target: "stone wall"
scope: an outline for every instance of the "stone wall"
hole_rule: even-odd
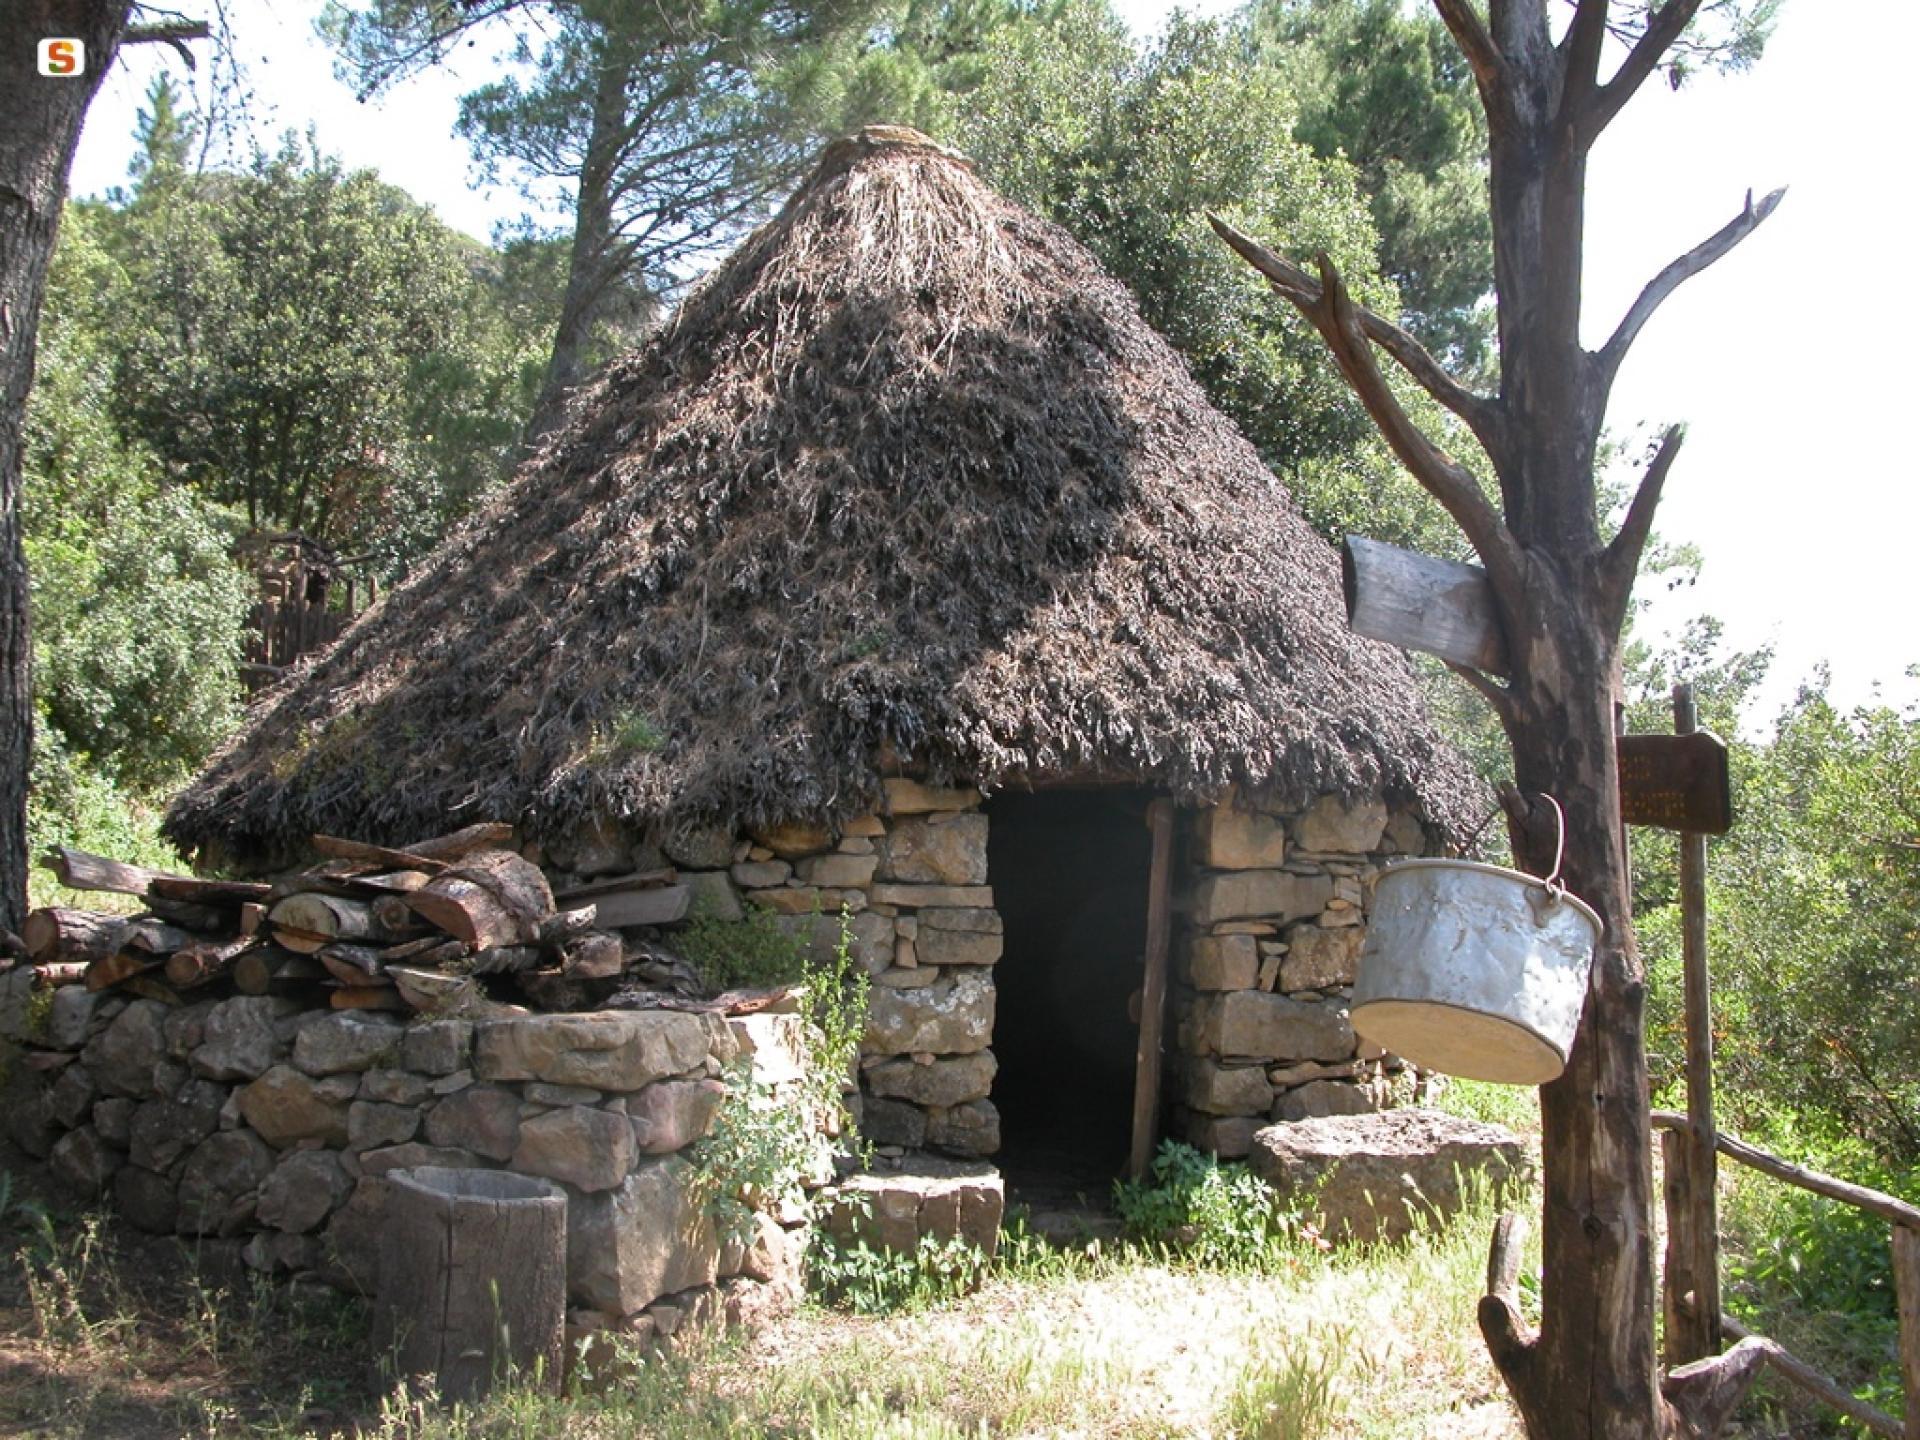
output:
[[[1326,796],[1302,813],[1278,814],[1241,807],[1231,799],[1190,817],[1191,863],[1176,942],[1175,1056],[1170,1058],[1174,1134],[1227,1158],[1247,1155],[1254,1132],[1269,1123],[1369,1111],[1412,1096],[1413,1080],[1402,1061],[1358,1042],[1347,1014],[1364,929],[1369,881],[1386,858],[1421,854],[1426,844],[1418,821],[1376,802],[1345,803]]]
[[[0,984],[0,1067],[4,1067],[4,1124],[14,1141],[82,1195],[109,1198],[132,1225],[230,1248],[254,1270],[371,1292],[389,1170],[422,1164],[505,1169],[558,1181],[568,1195],[569,1324],[575,1334],[616,1326],[641,1339],[671,1334],[690,1318],[740,1318],[798,1292],[802,1213],[760,1215],[750,1244],[724,1244],[692,1193],[688,1147],[709,1132],[723,1097],[722,1068],[745,1051],[759,1077],[778,1088],[795,1076],[797,1014],[761,1014],[732,1019],[659,1010],[400,1022],[385,1015],[299,1009],[286,999],[242,997],[170,1008],[156,1001],[91,994],[75,984],[37,995],[20,983]]]

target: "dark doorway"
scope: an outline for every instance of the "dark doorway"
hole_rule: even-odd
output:
[[[1145,820],[1148,792],[1105,788],[1001,795],[989,803],[989,878],[1005,928],[1005,953],[995,969],[997,1000],[992,1048],[1000,1064],[992,1092],[1003,1130],[998,1163],[1016,1197],[1036,1208],[1106,1202],[1113,1179],[1125,1170],[1130,1142],[1138,1030],[1128,1002],[1142,984],[1151,842]]]

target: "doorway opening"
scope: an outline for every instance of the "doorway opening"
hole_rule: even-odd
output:
[[[992,1092],[1001,1120],[1002,1143],[997,1162],[1014,1196],[1035,1207],[1104,1206],[1114,1178],[1125,1171],[1130,1141],[1139,1028],[1130,1004],[1142,983],[1152,842],[1145,818],[1151,794],[1145,790],[1101,789],[1002,794],[989,802],[989,878],[1005,928],[1005,950],[995,969],[997,996],[992,1048],[1000,1064]]]

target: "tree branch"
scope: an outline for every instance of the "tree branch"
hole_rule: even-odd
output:
[[[1394,358],[1431,397],[1464,420],[1491,455],[1496,453],[1499,431],[1499,412],[1495,401],[1467,389],[1451,376],[1409,332],[1364,307],[1355,305],[1353,309],[1364,335]],[[1321,303],[1322,287],[1312,276],[1218,217],[1209,214],[1209,221],[1216,233],[1284,297],[1306,310]]]
[[[1465,57],[1473,74],[1485,108],[1491,114],[1503,88],[1506,73],[1504,60],[1471,0],[1434,0],[1435,7],[1453,38]]]
[[[1487,701],[1504,723],[1510,713],[1511,695],[1509,689],[1487,674],[1470,666],[1449,660],[1444,662],[1448,670],[1461,678]]]
[[[1675,425],[1667,430],[1629,506],[1618,533],[1603,552],[1600,562],[1603,597],[1611,619],[1617,624],[1623,617],[1668,473],[1685,437],[1685,426]]]
[[[1597,88],[1599,60],[1608,31],[1609,0],[1579,0],[1578,8],[1561,46],[1565,59],[1565,78],[1561,106],[1561,115],[1577,122],[1577,117],[1585,110]]]
[[[121,47],[150,43],[164,43],[170,45],[179,55],[190,71],[198,68],[196,58],[186,42],[192,40],[203,40],[210,37],[210,28],[205,21],[180,21],[134,26],[125,31],[119,43]]]
[[[1478,1303],[1478,1320],[1491,1356],[1525,1417],[1530,1417],[1534,1395],[1534,1362],[1536,1339],[1520,1311],[1517,1286],[1526,1229],[1524,1218],[1508,1212],[1497,1219],[1490,1247],[1486,1293]]]
[[[1610,388],[1617,370],[1641,329],[1677,287],[1719,260],[1770,216],[1786,192],[1784,187],[1771,192],[1756,207],[1749,190],[1743,211],[1709,238],[1668,264],[1645,286],[1597,356],[1603,389]]]
[[[1397,401],[1376,364],[1361,310],[1353,304],[1330,259],[1321,254],[1319,284],[1297,285],[1284,278],[1290,271],[1305,280],[1304,272],[1282,264],[1280,280],[1268,275],[1273,287],[1317,327],[1345,377],[1399,460],[1454,518],[1487,567],[1497,595],[1513,604],[1524,591],[1520,547],[1471,472],[1451,459],[1414,423]],[[1213,217],[1213,228],[1240,254],[1253,244],[1224,222]],[[1456,397],[1474,399],[1449,380]]]
[[[1774,1341],[1751,1336],[1738,1342],[1731,1350],[1672,1370],[1661,1382],[1661,1392],[1687,1426],[1686,1434],[1696,1440],[1711,1440],[1716,1437],[1755,1380],[1770,1354],[1779,1348]]]
[[[1685,31],[1700,7],[1702,0],[1669,0],[1651,14],[1645,29],[1612,79],[1593,93],[1579,122],[1580,136],[1583,146],[1590,146],[1655,69],[1666,53]]]

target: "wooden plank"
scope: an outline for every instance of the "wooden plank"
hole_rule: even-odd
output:
[[[590,903],[596,910],[595,924],[603,929],[671,924],[685,918],[691,905],[691,889],[683,884],[621,892],[601,893],[592,901],[568,908],[581,909]]]
[[[1357,536],[1346,536],[1342,549],[1343,584],[1350,628],[1356,633],[1397,646],[1419,650],[1492,675],[1505,676],[1509,670],[1507,650],[1487,574],[1481,567],[1430,557]]]
[[[1716,1133],[1716,1147],[1720,1154],[1798,1188],[1847,1203],[1897,1224],[1920,1229],[1920,1209],[1887,1193],[1839,1179],[1784,1160],[1723,1132]],[[1652,1124],[1658,1128],[1684,1130],[1690,1125],[1685,1114],[1657,1109],[1651,1112]]]
[[[1623,822],[1700,834],[1723,834],[1732,827],[1729,756],[1725,743],[1706,730],[1688,735],[1622,735],[1616,743]]]
[[[373,864],[392,871],[436,873],[446,867],[448,862],[428,855],[315,833],[310,838],[310,845],[318,853],[334,858]]]
[[[151,884],[161,873],[64,846],[55,846],[46,865],[65,887],[72,889],[100,891],[145,897]]]
[[[1722,1350],[1716,1135],[1713,1097],[1711,992],[1707,952],[1706,837],[1688,830],[1679,836],[1679,892],[1682,920],[1687,1107],[1690,1127],[1683,1142],[1689,1147],[1687,1236],[1691,1249],[1686,1267],[1698,1298],[1684,1339],[1689,1352],[1677,1364],[1718,1354]],[[1676,735],[1693,738],[1698,732],[1698,714],[1692,685],[1676,685],[1673,698]],[[1721,745],[1721,776],[1725,775],[1725,747]]]
[[[1890,1440],[1907,1440],[1901,1423],[1840,1387],[1837,1383],[1769,1339],[1768,1361],[1784,1378],[1874,1433]],[[1763,1338],[1729,1314],[1723,1318],[1724,1331],[1736,1339]]]
[[[1145,1176],[1159,1138],[1166,1003],[1172,908],[1171,890],[1174,808],[1170,800],[1162,798],[1151,802],[1146,816],[1151,838],[1145,962],[1136,1061],[1136,1077],[1128,1174],[1135,1181]]]
[[[1899,1321],[1899,1339],[1903,1390],[1904,1440],[1920,1440],[1920,1231],[1903,1225],[1894,1225],[1891,1239]]]

